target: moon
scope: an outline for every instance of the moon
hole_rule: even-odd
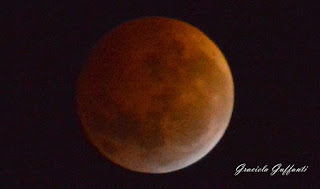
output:
[[[230,122],[234,100],[234,86],[231,72],[225,57],[214,42],[200,30],[188,23],[170,18],[156,17],[146,17],[127,22],[117,27],[103,37],[93,48],[79,76],[76,93],[78,113],[85,133],[89,141],[110,161],[122,167],[133,171],[147,173],[165,173],[175,171],[186,167],[198,161],[212,150],[222,137]]]

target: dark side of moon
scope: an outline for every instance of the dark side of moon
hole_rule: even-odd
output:
[[[135,171],[149,173],[165,173],[181,169],[197,161],[207,154],[218,142],[224,133],[229,123],[233,107],[234,91],[232,76],[226,60],[218,48],[203,32],[187,23],[172,19],[157,17],[151,17],[134,20],[121,25],[103,37],[93,49],[79,77],[77,88],[77,101],[79,115],[85,132],[90,142],[106,157],[113,162],[125,168]]]

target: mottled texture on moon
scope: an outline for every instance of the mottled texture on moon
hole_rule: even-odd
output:
[[[202,32],[193,26],[184,22],[172,19],[157,17],[149,17],[126,22],[105,35],[93,49],[83,70],[79,77],[77,89],[77,98],[78,110],[84,130],[89,140],[103,155],[116,164],[134,171],[149,173],[165,173],[181,169],[197,161],[207,154],[217,143],[224,133],[229,123],[233,107],[234,97],[234,92],[232,76],[227,63],[223,55],[216,45]]]

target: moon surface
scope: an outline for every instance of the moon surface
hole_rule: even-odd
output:
[[[181,169],[194,163],[203,157],[216,145],[223,135],[230,121],[234,100],[234,89],[232,75],[225,57],[216,45],[205,34],[195,27],[187,23],[173,19],[158,17],[147,17],[127,22],[117,27],[103,37],[92,50],[80,75],[77,85],[77,103],[79,116],[84,130],[90,142],[107,158],[116,164],[133,171],[148,173],[166,173]]]

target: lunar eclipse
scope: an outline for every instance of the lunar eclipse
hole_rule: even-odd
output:
[[[105,35],[93,48],[79,77],[77,85],[77,99],[78,111],[83,128],[90,142],[109,160],[120,166],[133,171],[148,173],[165,173],[175,171],[186,167],[196,162],[210,152],[222,137],[230,121],[234,100],[234,89],[232,75],[225,57],[214,42],[197,28],[187,23],[169,18],[155,17],[147,17],[124,23]]]

